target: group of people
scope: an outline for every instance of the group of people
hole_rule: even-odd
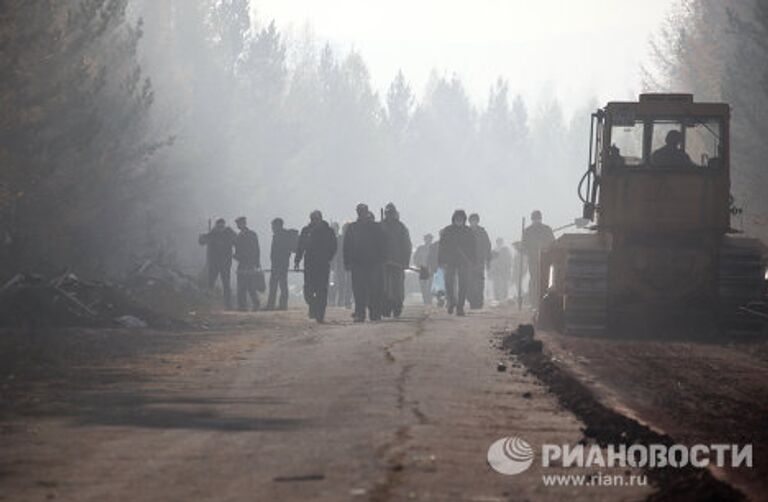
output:
[[[231,309],[231,271],[233,260],[237,261],[237,301],[239,310],[246,310],[249,296],[255,310],[259,307],[258,286],[257,282],[261,269],[260,248],[257,234],[247,226],[247,219],[243,215],[235,220],[239,233],[237,233],[226,225],[226,221],[222,218],[218,219],[208,233],[200,236],[199,243],[207,247],[208,286],[212,289],[219,278],[221,281],[226,308]]]
[[[303,294],[309,309],[309,317],[320,323],[324,322],[329,299],[338,306],[354,307],[354,322],[401,316],[405,299],[405,271],[411,268],[412,244],[409,231],[394,204],[388,203],[379,222],[366,204],[356,206],[357,219],[340,229],[337,224],[328,224],[320,211],[312,211],[309,222],[300,232],[285,228],[282,218],[272,220],[271,266],[266,310],[285,310],[288,306],[288,276],[292,254],[294,270],[304,272]],[[493,280],[495,297],[501,301],[506,299],[515,264],[510,251],[499,238],[494,249],[477,213],[468,215],[459,208],[453,214],[450,224],[441,230],[438,241],[429,233],[413,255],[414,270],[419,272],[423,301],[432,304],[435,279],[439,276],[444,286],[444,302],[449,313],[464,317],[466,303],[474,310],[484,306],[485,278],[488,272]],[[208,281],[212,289],[220,279],[226,307],[231,308],[230,272],[233,261],[237,261],[237,308],[243,310],[260,309],[259,293],[266,290],[257,234],[249,228],[245,216],[235,219],[238,233],[227,226],[225,220],[219,219],[209,232],[200,236],[200,244],[207,245]],[[538,276],[538,252],[555,239],[550,228],[541,222],[541,212],[534,211],[532,225],[526,229],[518,250],[526,256],[531,279],[530,294],[537,294],[533,278]]]
[[[485,274],[491,263],[492,253],[490,239],[486,230],[479,224],[480,220],[478,213],[468,216],[464,210],[458,209],[453,213],[451,223],[440,231],[439,240],[433,243],[434,238],[430,233],[424,237],[424,244],[417,249],[413,259],[417,266],[429,272],[422,275],[421,286],[424,303],[431,305],[434,287],[433,283],[437,277],[444,284],[435,291],[441,294],[444,289],[448,313],[460,316],[465,315],[465,305],[468,300],[470,308],[477,309],[482,308],[484,303]],[[443,304],[442,296],[438,303]]]
[[[378,223],[366,204],[359,204],[356,209],[358,218],[345,226],[341,235],[337,225],[324,221],[321,211],[312,211],[309,222],[300,232],[285,228],[282,218],[275,218],[272,222],[271,269],[269,273],[269,288],[266,310],[285,310],[288,306],[288,276],[292,254],[295,269],[304,273],[304,298],[309,307],[309,317],[323,323],[329,298],[329,285],[334,284],[330,292],[339,306],[351,306],[354,297],[354,321],[360,322],[401,315],[405,296],[405,271],[410,265],[412,245],[408,229],[400,220],[396,207],[390,203],[384,208],[382,220]],[[226,308],[232,308],[230,276],[233,260],[237,262],[237,306],[239,310],[260,310],[259,293],[266,289],[260,257],[258,238],[247,226],[245,216],[235,219],[239,234],[227,227],[224,219],[219,219],[209,232],[200,236],[199,243],[207,246],[208,284],[211,289],[221,280]]]
[[[366,204],[361,203],[356,207],[357,219],[343,228],[343,240],[342,261],[344,270],[349,272],[354,306],[353,318],[357,322],[363,322],[368,318],[375,320],[390,316],[399,317],[402,312],[405,295],[404,281],[405,271],[410,265],[412,244],[407,227],[401,222],[399,213],[393,203],[386,205],[381,222],[376,222],[375,217]]]
[[[423,244],[418,247],[414,254],[414,265],[430,272],[421,281],[421,291],[424,304],[429,306],[437,295],[438,306],[447,303],[449,312],[455,311],[463,316],[465,302],[473,309],[483,308],[486,275],[491,279],[494,299],[501,303],[509,298],[510,285],[520,283],[525,274],[529,272],[528,302],[535,307],[539,294],[539,259],[541,251],[555,241],[553,229],[542,222],[542,213],[536,209],[531,215],[531,224],[525,228],[521,241],[513,243],[515,253],[505,245],[504,238],[497,238],[493,250],[487,232],[480,224],[479,214],[471,214],[468,218],[463,210],[458,210],[453,214],[452,223],[441,231],[439,241],[435,241],[432,234],[425,235]],[[441,297],[444,289],[448,298]]]

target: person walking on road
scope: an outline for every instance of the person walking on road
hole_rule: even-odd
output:
[[[424,243],[417,248],[414,254],[413,259],[414,265],[426,271],[426,274],[422,274],[420,281],[420,287],[424,306],[432,305],[433,298],[432,291],[433,275],[437,270],[436,254],[433,249],[433,242],[434,238],[432,234],[426,234],[424,237]]]
[[[529,301],[532,307],[537,308],[540,294],[539,284],[540,274],[540,252],[554,242],[555,238],[552,228],[542,223],[542,213],[538,210],[534,210],[531,215],[532,224],[524,229],[522,240],[522,247],[528,263],[529,279]]]
[[[385,259],[385,237],[381,227],[372,217],[367,205],[362,203],[357,206],[356,210],[358,217],[356,221],[350,224],[345,233],[343,244],[343,258],[345,268],[351,272],[352,286],[355,307],[354,316],[354,322],[365,322],[367,312],[373,322],[381,319],[379,291],[378,284],[378,276]]]
[[[339,264],[338,258],[340,254],[340,248],[338,248],[331,262],[328,295],[328,303],[331,305],[338,305],[338,300],[340,295],[339,280],[340,275],[338,266]],[[340,228],[338,222],[331,222],[330,227],[334,233],[338,242],[340,242]]]
[[[199,244],[207,246],[208,286],[211,291],[215,286],[216,282],[220,277],[223,291],[225,309],[231,309],[231,271],[233,255],[233,249],[237,235],[232,228],[228,227],[224,218],[217,219],[213,228],[207,234],[202,234],[199,238]]]
[[[453,213],[451,225],[445,227],[440,233],[438,256],[438,264],[445,270],[445,281],[448,313],[453,314],[455,309],[456,315],[461,316],[465,315],[464,307],[466,298],[470,270],[475,261],[477,248],[474,235],[466,224],[467,220],[466,211],[459,209]]]
[[[337,283],[337,292],[336,305],[348,309],[352,307],[352,296],[351,272],[344,267],[343,250],[339,249],[334,259],[334,267],[335,279]],[[341,232],[337,237],[343,243],[344,237],[350,224],[345,222],[341,228]]]
[[[310,223],[303,228],[301,232],[294,262],[295,269],[299,269],[302,258],[304,262],[304,295],[309,307],[309,317],[320,323],[324,323],[328,299],[328,291],[331,262],[337,251],[337,239],[336,234],[329,224],[324,220],[320,211],[316,210],[310,214]]]
[[[480,226],[480,216],[476,213],[469,215],[469,226],[475,238],[475,243],[476,247],[475,258],[470,271],[468,290],[467,295],[471,309],[480,309],[484,306],[485,283],[485,273],[490,264],[492,248],[491,242],[488,234],[484,227]]]
[[[494,296],[497,301],[501,302],[506,301],[509,295],[509,287],[512,276],[512,255],[510,250],[504,243],[504,238],[496,238],[496,248],[494,249],[490,267],[490,276],[493,284]]]
[[[296,250],[298,237],[298,232],[293,229],[288,230],[284,228],[284,222],[282,218],[275,218],[271,223],[273,235],[270,254],[271,264],[271,269],[269,281],[269,290],[266,310],[275,310],[278,288],[280,291],[279,302],[277,308],[280,310],[286,310],[288,305],[288,296],[289,296],[287,280],[291,254]]]
[[[235,241],[235,250],[234,259],[238,261],[237,272],[237,295],[238,309],[246,312],[248,305],[248,296],[252,300],[252,311],[257,311],[260,306],[258,291],[259,287],[258,282],[261,273],[260,250],[258,237],[256,233],[248,228],[246,217],[240,216],[235,220],[239,233]]]
[[[393,316],[397,319],[402,313],[405,295],[405,269],[409,268],[412,249],[412,243],[408,229],[400,220],[399,214],[394,204],[390,203],[385,207],[384,218],[380,224],[386,238],[386,252],[383,270],[383,293],[382,314],[386,317]]]

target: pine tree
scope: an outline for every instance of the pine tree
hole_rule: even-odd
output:
[[[400,70],[390,85],[387,95],[386,109],[387,125],[397,142],[401,142],[405,135],[411,120],[414,108],[415,100],[412,90],[405,77],[402,71]]]
[[[148,140],[145,133],[146,119],[154,98],[150,82],[143,77],[136,59],[136,48],[141,35],[141,25],[131,26],[126,20],[126,0],[82,0],[64,3],[47,0],[13,0],[4,3],[0,16],[0,63],[4,68],[0,81],[0,97],[4,112],[0,140],[0,156],[3,160],[2,183],[14,195],[14,215],[8,230],[14,240],[16,262],[38,263],[44,258],[54,265],[70,264],[86,270],[108,265],[111,259],[127,248],[123,236],[134,212],[143,202],[137,194],[146,193],[156,174],[148,160],[164,141],[154,142]]]
[[[250,9],[250,0],[216,0],[211,6],[209,21],[213,43],[220,50],[224,63],[224,69],[234,73],[237,64],[245,49],[246,35],[251,26]]]

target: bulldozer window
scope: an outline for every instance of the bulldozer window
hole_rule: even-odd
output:
[[[624,166],[638,166],[643,164],[643,150],[644,124],[641,122],[637,122],[631,126],[613,126],[611,130],[611,145],[608,152],[608,160],[610,164],[617,167]]]
[[[651,166],[656,167],[716,167],[720,165],[720,122],[715,119],[690,119],[685,121],[661,120],[651,122],[652,131],[651,138]]]
[[[685,126],[685,145],[686,151],[696,165],[703,167],[717,167],[721,165],[722,152],[720,128],[720,122],[716,120],[700,120]]]

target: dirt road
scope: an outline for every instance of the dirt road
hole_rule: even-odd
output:
[[[0,342],[3,359],[0,450],[0,500],[374,500],[474,500],[642,499],[653,490],[649,487],[544,487],[540,465],[514,477],[491,471],[485,458],[490,444],[503,436],[521,435],[536,449],[544,442],[575,443],[582,439],[581,424],[521,366],[512,363],[505,372],[496,368],[501,356],[496,346],[504,330],[520,321],[509,312],[491,309],[462,319],[417,307],[407,309],[403,319],[364,325],[352,324],[345,310],[332,311],[328,325],[319,326],[308,322],[303,311],[224,316],[217,331],[181,333],[147,331],[75,330],[37,334],[21,343],[8,333]]]

